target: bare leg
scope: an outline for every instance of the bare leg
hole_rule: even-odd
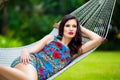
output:
[[[0,80],[8,80],[6,78],[0,75]]]
[[[16,65],[15,68],[6,67],[0,66],[0,75],[1,75],[9,80],[37,80],[37,72],[34,67],[30,64],[26,65],[24,65],[20,63],[21,64]]]

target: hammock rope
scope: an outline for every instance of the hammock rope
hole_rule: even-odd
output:
[[[96,33],[102,37],[106,38],[109,30],[111,20],[113,12],[115,6],[116,0],[91,0],[89,1],[82,6],[77,9],[71,13],[71,14],[76,16],[78,19],[80,24],[84,27],[85,27],[90,30]],[[29,45],[24,46],[15,48],[0,48],[0,65],[9,66],[13,59],[20,55],[20,51],[24,48],[28,48],[28,49],[35,45],[38,42],[35,42]],[[73,61],[67,66],[63,69],[54,75],[49,78],[48,80],[52,80],[57,76],[62,73],[70,67],[77,63],[79,61],[84,58],[96,49],[96,48],[93,49],[85,53],[77,58]],[[59,34],[58,33],[58,29],[54,28],[51,32],[50,34],[55,35]],[[88,39],[84,38],[83,39],[84,42],[88,41]]]

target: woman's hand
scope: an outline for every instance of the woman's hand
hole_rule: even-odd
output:
[[[53,26],[58,29],[59,28],[59,24],[57,23],[56,22]]]
[[[26,65],[27,64],[30,62],[30,55],[28,51],[26,50],[28,49],[23,49],[21,52],[21,56],[20,61],[21,63]]]
[[[81,26],[81,31],[83,36],[89,39],[89,41],[82,45],[80,51],[79,51],[80,53],[82,48],[82,53],[88,52],[90,50],[96,47],[101,44],[101,43],[105,41],[106,40],[97,34]]]

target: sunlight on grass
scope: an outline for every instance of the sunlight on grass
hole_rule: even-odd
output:
[[[16,39],[13,39],[6,37],[0,35],[0,48],[5,48],[18,47],[22,46],[23,44],[20,40]]]
[[[79,62],[67,70],[59,76],[56,78],[54,79],[57,80],[120,80],[120,58],[119,60],[120,54],[119,54],[120,52],[104,52],[100,51],[102,52],[94,52]]]

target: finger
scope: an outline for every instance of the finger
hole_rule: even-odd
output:
[[[20,61],[22,64],[23,62],[23,58],[21,56]]]
[[[30,63],[30,56],[28,56],[28,63]]]
[[[21,63],[24,64],[25,64],[26,58],[24,56],[21,60]]]
[[[26,64],[30,63],[29,62],[29,56],[27,56],[26,59]]]
[[[25,57],[21,57],[20,61],[23,65],[24,63]]]
[[[57,23],[56,22],[53,26],[56,28],[59,28],[59,24]]]
[[[30,56],[26,56],[25,64],[29,64],[30,60]]]
[[[24,63],[26,66],[27,62],[27,56],[24,60]]]

